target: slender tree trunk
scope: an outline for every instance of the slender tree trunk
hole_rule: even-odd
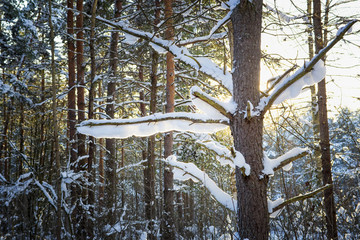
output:
[[[88,204],[90,207],[90,217],[87,222],[87,235],[91,240],[94,236],[94,223],[92,219],[94,219],[95,203],[95,190],[94,186],[95,182],[95,175],[93,165],[95,158],[95,151],[96,147],[95,142],[95,138],[92,136],[89,137],[88,164],[88,172],[89,174],[88,181],[91,185],[88,188]],[[92,4],[91,27],[90,25],[91,30],[90,37],[90,58],[91,62],[90,83],[89,99],[88,118],[93,120],[94,116],[94,103],[95,87],[96,83],[94,83],[96,72],[95,46],[95,21],[97,4],[97,0],[94,0]]]
[[[316,85],[312,85],[311,87],[310,85],[311,97],[311,108],[313,135],[313,140],[315,144],[317,144],[319,140],[319,120],[318,107],[317,96]],[[318,185],[321,181],[322,176],[321,171],[321,155],[319,150],[315,149],[313,157],[314,158],[315,168],[315,173],[318,180],[317,183]],[[309,59],[312,59],[314,56],[314,41],[312,33],[312,27],[307,28],[308,36]],[[307,0],[307,11],[310,27],[312,24],[312,18],[311,20],[312,12],[312,0]]]
[[[75,47],[73,38],[74,30],[74,22],[73,18],[74,18],[72,9],[73,7],[73,0],[67,0],[67,29],[68,39],[67,43],[68,49],[68,90],[69,88],[68,97],[68,126],[69,142],[70,162],[73,163],[77,160],[76,134],[76,100],[75,87],[74,89],[75,83]]]
[[[333,183],[332,178],[330,145],[328,119],[327,112],[326,82],[324,78],[322,81],[318,83],[318,97],[319,119],[320,141],[321,156],[322,168],[322,176],[324,185]],[[336,213],[333,189],[333,187],[324,190],[324,207],[326,216],[327,238],[330,239],[338,239],[336,219]],[[321,0],[314,0],[313,5],[314,11],[313,16],[315,39],[315,48],[317,53],[322,49],[324,45],[323,40],[323,29],[321,21]]]
[[[171,166],[166,166],[164,170],[164,209],[162,221],[162,239],[175,239],[175,231],[173,211],[174,190],[173,189],[173,174]],[[174,106],[175,86],[174,82],[175,76],[175,68],[174,57],[169,51],[166,55],[166,63],[167,67],[166,80],[166,113],[174,112]],[[172,0],[165,0],[165,19],[169,19],[166,24],[165,39],[168,40],[174,40],[174,34],[173,19],[171,18],[173,14],[172,4]],[[172,154],[173,144],[173,132],[169,132],[165,134],[164,145],[164,155],[165,159]]]
[[[156,219],[155,188],[155,135],[153,135],[148,138],[148,153],[147,162],[144,170],[145,184],[145,190],[144,188],[145,196],[145,218],[149,221],[148,228],[148,239],[152,240],[156,239],[156,233],[154,228],[154,224]],[[154,114],[156,112],[157,96],[157,72],[159,55],[156,51],[152,50],[151,53],[151,60],[152,58],[150,80],[151,80],[150,95],[150,114]],[[155,19],[154,24],[155,26],[159,23],[160,15],[160,2],[157,0],[155,2]],[[158,29],[154,28],[155,32]]]
[[[24,112],[24,108],[22,104],[20,107],[20,112],[19,129],[20,140],[19,145],[19,153],[21,154],[25,154],[24,151],[24,127],[23,129],[24,123],[24,117],[25,113]],[[21,176],[23,173],[23,156],[19,156],[18,160],[18,176]]]
[[[85,68],[83,59],[84,51],[83,43],[84,39],[83,24],[83,0],[77,0],[77,8],[78,14],[76,18],[76,50],[77,80],[77,96],[78,118],[78,123],[79,123],[85,120],[85,95],[84,88],[85,90],[84,76]],[[82,157],[86,155],[85,144],[86,136],[78,133],[78,157]],[[78,163],[78,167],[77,167],[80,171],[85,170],[86,158],[82,158]]]
[[[236,171],[236,178],[238,209],[237,215],[238,219],[238,229],[240,239],[260,240],[269,238],[269,217],[267,201],[267,189],[268,177],[262,176],[263,164],[262,133],[263,135],[263,116],[249,118],[245,118],[243,111],[247,109],[248,100],[255,106],[259,103],[260,64],[261,54],[260,48],[261,44],[262,2],[263,1],[241,1],[239,5],[235,8],[231,17],[233,28],[234,57],[233,70],[233,97],[238,106],[239,111],[231,121],[231,129],[234,140],[234,145],[236,150],[243,154],[246,161],[251,167],[251,172],[249,176],[245,176],[237,166]]]
[[[105,178],[105,195],[107,203],[106,205],[108,210],[107,219],[108,224],[112,225],[116,222],[115,215],[116,191],[116,144],[115,139],[106,139],[106,148],[108,152],[106,159]],[[118,32],[112,32],[111,36],[110,49],[110,79],[108,83],[107,90],[107,100],[106,113],[110,118],[114,118],[115,112],[115,108],[114,101],[115,103],[116,85],[117,68],[118,60],[118,42],[119,36]],[[122,7],[122,0],[115,0],[114,15],[115,18],[119,18]]]
[[[76,74],[77,82],[77,93],[78,123],[79,123],[85,120],[85,109],[84,76],[83,55],[84,51],[83,46],[84,35],[83,30],[83,0],[76,0],[76,6],[78,13],[76,17],[76,58],[77,76]],[[76,237],[80,239],[86,237],[86,214],[84,214],[80,201],[76,205],[74,212],[77,227],[76,228]],[[84,156],[86,155],[85,144],[86,136],[78,133],[77,136],[77,145],[78,149],[77,156],[78,157],[77,162],[74,167],[75,167],[75,171],[83,171],[87,169],[85,168],[87,160]],[[86,196],[86,190],[80,186],[76,186],[75,189],[77,198],[81,198],[81,202],[85,202]],[[82,185],[84,185],[84,181],[82,181]]]
[[[49,20],[50,32],[51,54],[51,69],[52,91],[52,106],[53,128],[54,130],[53,135],[54,147],[53,149],[55,156],[56,169],[55,170],[57,178],[56,187],[56,193],[58,197],[57,204],[56,203],[57,208],[56,217],[56,228],[55,236],[56,234],[56,239],[61,240],[61,230],[62,226],[61,215],[61,202],[62,198],[61,193],[61,170],[59,150],[58,124],[57,113],[57,100],[56,96],[57,90],[56,84],[55,59],[55,45],[54,38],[55,40],[54,29],[52,23],[52,7],[51,0],[48,1],[49,7]]]

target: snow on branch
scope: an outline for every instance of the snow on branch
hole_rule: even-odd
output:
[[[115,138],[124,139],[132,136],[141,137],[150,136],[157,133],[161,133],[173,131],[200,133],[213,133],[225,129],[229,124],[228,120],[210,118],[208,115],[202,114],[180,112],[176,113],[168,113],[164,114],[158,113],[149,116],[131,119],[96,120],[90,120],[84,121],[78,125],[77,129],[81,134],[90,135],[99,138]]]
[[[309,150],[306,148],[301,148],[297,147],[289,151],[283,155],[275,159],[270,159],[266,156],[264,156],[264,168],[262,172],[267,175],[273,175],[274,171],[278,170],[282,168],[286,168],[288,166],[294,161],[308,154],[309,154]],[[290,170],[291,166],[290,168],[284,169],[286,170]]]
[[[237,205],[237,201],[230,195],[225,192],[220,188],[217,185],[207,174],[199,169],[195,164],[191,163],[180,162],[176,160],[176,156],[172,155],[165,160],[169,165],[174,166],[174,178],[178,177],[179,180],[188,180],[189,178],[197,180],[203,183],[203,184],[209,191],[214,198],[221,204],[230,210],[235,212]]]
[[[46,198],[48,199],[49,203],[53,206],[56,211],[57,209],[56,202],[54,202],[54,200],[48,192],[44,187],[39,181],[35,180],[34,182],[40,189],[43,193]],[[56,194],[55,196],[54,194],[54,198],[57,198]],[[52,191],[53,193],[55,192],[53,191]],[[50,186],[49,184],[48,186]]]
[[[230,21],[231,16],[233,12],[233,11],[238,4],[240,4],[240,0],[229,0],[225,5],[229,6],[229,10],[230,10],[225,17],[218,21],[216,25],[211,29],[209,36],[209,38],[220,28],[224,25],[229,21]]]
[[[165,50],[171,53],[178,59],[184,63],[189,65],[193,68],[197,70],[210,77],[217,82],[227,90],[231,93],[233,88],[232,77],[231,72],[225,71],[210,59],[205,57],[195,57],[190,53],[186,47],[180,47],[176,46],[174,42],[169,40],[164,40],[155,36],[153,33],[146,32],[134,29],[129,27],[127,23],[123,21],[115,22],[105,19],[101,17],[96,17],[96,19],[108,25],[121,30],[126,33],[136,37],[141,38],[152,43],[151,46],[157,51],[163,52]]]
[[[176,45],[179,46],[183,46],[191,44],[200,43],[198,42],[203,42],[211,40],[218,40],[223,39],[227,36],[227,32],[221,32],[223,33],[214,34],[210,36],[210,35],[199,37],[183,40],[177,42]]]
[[[298,70],[291,76],[285,79],[278,84],[269,96],[262,98],[258,107],[257,108],[264,113],[274,104],[278,104],[285,100],[297,97],[300,93],[303,87],[307,85],[312,85],[322,80],[325,76],[325,69],[323,61],[321,60],[331,48],[343,38],[346,33],[358,20],[352,20],[338,32],[335,38],[324,48],[315,56],[314,56],[310,62],[305,63],[303,67]]]
[[[231,120],[232,119],[232,115],[236,110],[236,103],[232,101],[226,102],[222,102],[219,100],[203,92],[199,87],[195,86],[193,86],[190,90],[192,101],[197,108],[202,111],[207,115],[222,119],[223,118]]]
[[[235,167],[233,159],[233,155],[230,150],[226,147],[220,144],[219,142],[210,140],[201,141],[197,140],[196,143],[204,147],[208,150],[215,153],[219,158],[217,158],[221,165],[229,165],[233,170]]]
[[[231,168],[235,169],[235,167],[239,167],[244,175],[249,176],[250,174],[250,169],[251,171],[250,165],[246,163],[245,159],[241,153],[232,148],[231,150],[230,150],[224,146],[223,147],[220,143],[213,141],[198,141],[195,143],[197,143],[205,147],[209,150],[215,153],[220,157],[219,161],[221,165],[229,165]]]
[[[276,206],[275,206],[270,209],[269,210],[270,213],[274,213],[279,210],[288,205],[297,201],[305,200],[306,199],[312,197],[320,192],[321,192],[333,186],[330,184],[328,184],[324,186],[311,192],[291,198],[282,202]]]

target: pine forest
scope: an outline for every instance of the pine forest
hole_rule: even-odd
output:
[[[360,239],[360,22],[360,0],[352,0],[102,0],[0,0],[0,240],[70,239],[201,240],[280,240],[284,239],[351,240]]]

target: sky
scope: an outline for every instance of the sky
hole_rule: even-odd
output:
[[[360,21],[354,25],[351,33],[345,35],[345,40],[352,42],[348,43],[342,41],[335,46],[329,53],[327,57],[327,79],[328,106],[330,111],[330,115],[337,113],[336,108],[341,107],[347,107],[353,110],[360,109],[360,34],[353,34],[360,30]],[[306,58],[308,58],[308,48],[306,40],[306,33],[297,25],[285,27],[281,30],[277,27],[277,31],[269,31],[263,34],[262,43],[262,49],[271,54],[279,54],[283,57],[293,59],[300,58],[297,64],[301,66]],[[338,28],[345,25],[337,21],[342,17],[347,17],[356,15],[360,16],[360,1],[341,4],[334,7],[330,15],[330,20],[332,24],[330,29],[329,40],[334,38]],[[264,2],[272,7],[276,4],[277,8],[290,17],[304,15],[293,6],[290,1],[279,1],[269,0]],[[277,71],[271,70],[263,64],[262,67],[262,80],[263,82],[272,77],[280,74],[285,70],[279,69]],[[283,24],[291,25],[294,23],[306,23],[302,19],[287,21],[279,20]],[[292,1],[297,3],[297,7],[306,8],[306,1]],[[337,4],[345,1],[331,1],[331,4]],[[286,36],[286,34],[295,34],[296,37]],[[291,64],[284,61],[288,68]],[[278,34],[268,34],[269,32]]]

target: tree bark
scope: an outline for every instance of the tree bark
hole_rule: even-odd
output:
[[[56,192],[58,199],[56,203],[57,208],[56,217],[56,229],[55,236],[56,234],[56,239],[61,240],[61,231],[62,225],[61,216],[61,202],[62,198],[61,193],[61,171],[59,146],[58,131],[57,107],[57,100],[56,93],[57,89],[56,85],[55,58],[55,43],[54,38],[55,40],[54,29],[52,23],[52,7],[51,0],[48,0],[49,8],[49,22],[50,32],[51,54],[51,71],[52,93],[52,106],[53,128],[53,134],[54,148],[53,148],[55,155],[55,170],[57,178],[56,187]]]
[[[105,180],[105,195],[107,203],[106,206],[108,211],[107,218],[107,222],[111,225],[115,224],[116,219],[115,216],[116,192],[116,143],[115,139],[106,139],[106,149],[109,151],[106,157]],[[110,48],[110,77],[107,88],[107,98],[106,113],[110,118],[114,118],[115,112],[115,108],[116,82],[117,71],[118,57],[118,45],[119,35],[117,31],[111,33]],[[121,13],[122,5],[122,0],[114,0],[114,18],[119,18]]]
[[[156,239],[156,233],[154,228],[154,224],[156,219],[155,188],[155,135],[153,135],[148,138],[148,147],[147,162],[144,171],[145,182],[144,180],[145,187],[144,191],[145,197],[145,218],[149,221],[148,226],[148,236],[149,240],[153,240]],[[156,112],[157,96],[157,73],[159,54],[155,50],[151,50],[151,57],[152,61],[151,66],[150,81],[151,79],[150,94],[150,114],[154,114]],[[159,0],[155,0],[155,17],[154,24],[155,26],[159,23],[160,15],[160,4]],[[154,28],[155,32],[158,29]]]
[[[84,39],[83,24],[83,0],[78,0],[76,5],[78,13],[76,20],[76,54],[77,76],[77,97],[78,119],[78,123],[79,123],[85,120],[85,95],[84,91],[85,87],[84,78],[84,72],[85,70],[83,58],[84,50],[83,43]],[[82,156],[86,155],[85,144],[86,136],[78,133],[78,157],[82,157]],[[86,159],[82,158],[78,163],[78,171],[85,170]]]
[[[167,165],[164,170],[164,210],[162,220],[162,239],[175,239],[175,230],[173,212],[173,201],[174,197],[173,184],[173,174],[171,166]],[[169,52],[167,52],[166,57],[166,113],[174,112],[174,106],[175,86],[174,82],[175,76],[175,69],[174,56]],[[168,40],[174,40],[174,34],[173,19],[171,18],[173,14],[172,4],[172,0],[165,0],[165,19],[169,19],[166,24],[165,39]],[[173,144],[173,132],[169,132],[165,134],[164,143],[164,155],[165,159],[172,154]]]
[[[238,221],[238,230],[240,239],[248,239],[253,240],[268,239],[269,233],[269,218],[266,193],[268,180],[267,176],[262,176],[263,164],[262,133],[263,135],[263,116],[249,118],[245,118],[243,111],[247,110],[248,100],[255,106],[258,104],[260,97],[259,85],[260,81],[261,37],[262,9],[262,0],[258,1],[241,1],[239,5],[235,8],[231,17],[233,29],[234,56],[233,71],[233,97],[238,106],[238,112],[234,117],[231,123],[231,129],[234,140],[234,145],[236,150],[243,154],[246,161],[251,167],[251,172],[249,176],[245,176],[237,166],[236,171],[236,178],[238,209],[237,215]]]
[[[74,18],[72,9],[73,7],[73,0],[67,0],[67,29],[68,39],[67,43],[68,49],[68,90],[69,88],[68,97],[68,124],[69,142],[70,162],[73,163],[76,161],[77,157],[76,148],[77,150],[76,141],[76,100],[76,96],[74,87],[75,85],[75,47],[73,38],[74,30],[74,22],[73,18]]]
[[[83,0],[76,0],[76,8],[78,12],[76,19],[76,67],[77,73],[76,77],[77,81],[77,107],[78,123],[79,123],[85,120],[85,103],[84,86],[85,88],[84,79],[83,52],[84,52],[83,43],[84,38],[83,27]],[[82,171],[86,170],[85,168],[87,160],[84,156],[86,155],[85,144],[86,136],[77,132],[77,155],[78,159],[75,165],[75,171]],[[76,220],[75,224],[77,225],[75,233],[76,233],[76,238],[80,239],[86,237],[86,214],[83,214],[82,206],[78,202],[74,210],[74,216]],[[81,198],[84,202],[86,198],[86,193],[85,189],[80,186],[76,186],[75,189],[77,199]],[[82,185],[84,185],[84,181],[82,180]]]
[[[90,239],[94,238],[94,233],[93,229],[94,227],[94,223],[92,219],[94,218],[95,190],[94,185],[95,181],[95,175],[93,165],[95,158],[95,151],[96,147],[95,142],[95,138],[92,136],[89,137],[88,164],[88,171],[89,175],[88,180],[90,184],[88,192],[88,204],[90,207],[90,218],[88,218],[86,232],[87,230],[87,235]],[[96,73],[95,44],[95,21],[97,4],[97,0],[94,0],[92,4],[91,17],[91,24],[90,29],[91,27],[90,40],[90,59],[91,63],[90,78],[89,104],[88,113],[88,118],[93,120],[94,114],[94,102],[96,82],[95,84],[94,81]]]
[[[329,130],[327,112],[326,82],[324,78],[322,81],[318,83],[318,97],[319,119],[320,141],[321,158],[322,168],[322,173],[323,185],[329,184],[333,184],[332,178],[330,145],[329,134]],[[324,208],[326,217],[327,237],[329,239],[338,239],[336,219],[336,213],[333,189],[332,185],[329,189],[324,190]],[[321,21],[321,0],[313,0],[313,16],[315,39],[315,49],[317,54],[324,47],[323,34],[323,29]]]

